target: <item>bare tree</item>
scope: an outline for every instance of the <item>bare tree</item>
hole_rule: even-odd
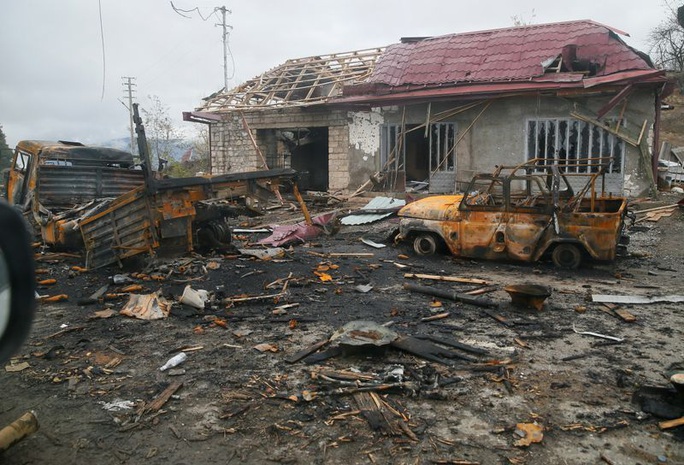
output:
[[[515,27],[529,26],[533,24],[536,17],[536,13],[534,7],[531,11],[531,16],[527,19],[522,15],[515,15],[511,17],[512,22]]]
[[[684,28],[679,24],[678,19],[677,9],[670,0],[664,1],[666,15],[659,25],[652,30],[649,35],[649,44],[650,48],[649,53],[656,66],[671,71],[681,73],[684,69]]]
[[[160,167],[160,172],[162,164],[170,159],[171,152],[173,148],[173,142],[180,138],[180,133],[175,127],[168,113],[169,109],[161,100],[157,95],[148,95],[149,105],[147,108],[142,108],[143,119],[148,139],[148,148],[150,152],[151,160],[152,164]]]
[[[210,168],[210,150],[209,127],[208,125],[201,125],[197,130],[195,138],[193,140],[193,148],[196,154],[196,159],[200,162],[201,171],[208,172]]]

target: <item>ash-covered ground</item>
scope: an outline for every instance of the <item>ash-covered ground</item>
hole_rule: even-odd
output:
[[[30,339],[0,375],[0,424],[8,424],[29,409],[37,413],[41,429],[3,454],[2,463],[192,464],[235,463],[587,464],[684,463],[683,427],[661,430],[658,425],[665,418],[648,412],[670,398],[651,396],[646,407],[642,395],[646,386],[668,387],[668,373],[684,366],[684,310],[681,303],[622,305],[617,309],[636,318],[628,323],[611,308],[590,301],[593,294],[684,295],[684,214],[679,210],[655,223],[641,222],[634,226],[626,255],[609,264],[590,264],[576,271],[561,271],[549,263],[519,264],[465,260],[447,256],[417,257],[406,244],[374,249],[359,239],[385,240],[395,226],[390,220],[370,225],[343,228],[338,234],[288,248],[283,256],[268,261],[231,254],[194,255],[130,267],[81,272],[82,259],[57,257],[37,262],[41,279],[56,278],[57,284],[38,289],[42,295],[68,294],[68,301],[40,304]],[[322,344],[339,328],[353,320],[375,321],[401,336],[429,338],[448,354],[440,363],[390,345],[334,348],[335,343]],[[139,285],[134,294],[158,292],[169,301],[176,301],[187,285],[208,291],[213,299],[203,311],[174,302],[167,318],[148,322],[118,314],[128,299],[124,286]],[[405,290],[407,282],[460,293],[495,285],[495,290],[480,296],[497,304],[489,309]],[[503,286],[527,283],[549,286],[553,290],[541,311],[513,306]],[[487,285],[407,279],[405,273],[453,276],[485,281]],[[297,353],[319,342],[330,359],[292,361]],[[94,305],[77,305],[107,283],[110,296]],[[183,349],[188,360],[162,373],[158,368]],[[264,237],[238,233],[237,245]],[[466,351],[435,341],[458,342],[476,351]],[[670,196],[638,208],[677,202]],[[125,274],[131,282],[112,284],[113,275]],[[575,331],[597,333],[613,339],[581,334]]]

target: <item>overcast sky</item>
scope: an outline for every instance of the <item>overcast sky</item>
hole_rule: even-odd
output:
[[[216,15],[205,22],[194,12],[189,20],[174,12],[169,2],[160,0],[101,0],[104,41],[104,70],[98,0],[0,0],[0,121],[10,146],[23,139],[64,139],[95,143],[128,135],[128,110],[119,102],[125,98],[121,76],[136,77],[136,100],[144,107],[149,104],[148,95],[158,95],[179,127],[190,132],[195,125],[182,122],[181,112],[195,109],[204,97],[223,87],[223,53],[220,29]],[[648,52],[648,33],[665,17],[665,3],[630,0],[575,0],[571,1],[495,0],[468,1],[446,0],[346,0],[333,2],[326,0],[244,0],[240,1],[174,0],[176,8],[188,10],[198,7],[205,18],[216,7],[224,6],[232,12],[226,21],[232,26],[229,43],[233,58],[229,65],[229,87],[233,87],[291,58],[371,48],[395,43],[403,36],[429,36],[513,26],[513,16],[534,24],[581,19],[591,19],[630,33],[622,39],[633,47]]]

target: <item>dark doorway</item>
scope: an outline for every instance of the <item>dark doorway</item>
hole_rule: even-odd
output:
[[[407,184],[413,181],[422,182],[428,182],[430,175],[429,164],[430,160],[429,155],[429,139],[425,137],[424,129],[411,130],[412,126],[406,125],[406,129],[411,132],[406,132],[405,141],[406,146],[405,151],[405,160],[406,180]]]
[[[285,143],[289,151],[291,158],[290,166],[300,173],[299,187],[303,189],[319,191],[328,191],[328,179],[329,172],[328,163],[328,127],[314,127],[283,130],[280,131],[280,137]]]

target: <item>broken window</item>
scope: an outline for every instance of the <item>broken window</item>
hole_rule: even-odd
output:
[[[541,158],[540,165],[558,164],[563,173],[596,173],[601,166],[605,166],[608,173],[621,173],[624,153],[624,145],[623,141],[600,127],[581,121],[573,119],[538,119],[527,121],[527,159]]]
[[[423,151],[430,154],[429,162],[430,172],[445,171],[455,171],[456,165],[455,142],[456,127],[455,123],[432,123],[426,137],[423,137],[424,125],[421,129],[418,125],[406,125],[403,133],[400,124],[385,124],[381,126],[381,145],[380,149],[381,157],[381,165],[384,170],[402,170],[407,153],[407,146],[412,146],[411,155],[416,157],[418,152]],[[418,144],[422,147],[415,147],[415,138],[413,133],[417,133],[426,145]]]
[[[380,128],[380,171],[392,175],[384,177],[386,183],[383,188],[388,190],[421,189],[428,188],[430,192],[437,193],[453,192],[455,187],[457,162],[455,150],[456,138],[456,123],[439,122],[430,124],[426,129],[425,124],[383,124]]]
[[[403,165],[405,147],[405,143],[400,143],[401,125],[395,124],[385,124],[381,126],[381,166],[383,170],[399,170],[401,165]]]
[[[430,154],[431,172],[444,171],[455,171],[456,158],[455,157],[455,123],[435,123],[430,125]]]
[[[14,169],[20,172],[25,172],[30,163],[31,155],[24,152],[18,151],[16,157]]]

